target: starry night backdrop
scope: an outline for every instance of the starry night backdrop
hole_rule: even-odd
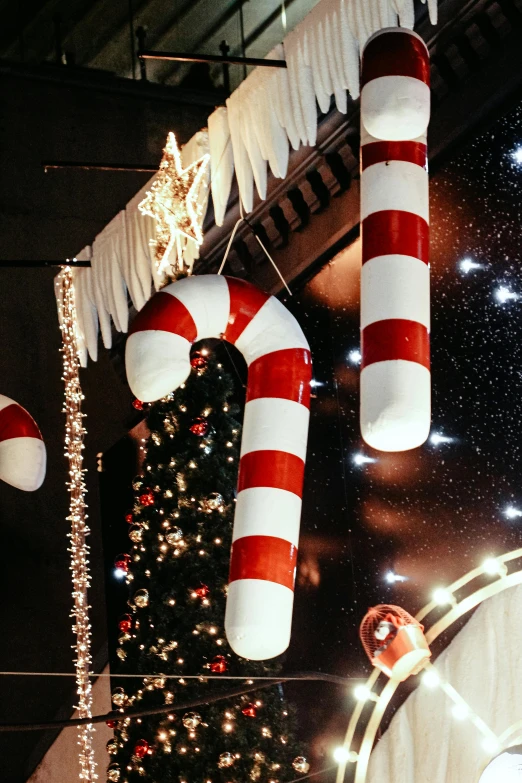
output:
[[[299,320],[311,345],[315,382],[303,503],[302,533],[292,643],[287,658],[287,669],[316,669],[365,678],[371,671],[358,640],[358,626],[369,605],[396,602],[414,614],[428,601],[435,587],[447,585],[489,557],[522,546],[522,490],[520,481],[522,374],[522,296],[520,227],[522,220],[522,110],[520,106],[467,146],[430,180],[432,305],[431,349],[433,394],[431,439],[421,448],[397,454],[376,453],[361,441],[358,420],[358,382],[360,241],[345,250],[285,303]],[[327,766],[333,735],[342,738],[354,701],[350,694],[307,685],[315,710],[300,712],[313,739],[313,754]],[[391,581],[394,575],[405,581]]]
[[[312,348],[314,379],[292,638],[284,665],[285,672],[313,670],[366,679],[371,670],[358,639],[358,627],[369,606],[379,603],[397,603],[414,615],[430,599],[434,589],[450,583],[489,557],[522,546],[522,489],[520,482],[522,371],[522,296],[520,227],[522,219],[522,110],[520,106],[460,151],[430,179],[432,307],[432,428],[429,441],[420,449],[396,454],[379,453],[366,446],[360,438],[358,376],[360,243],[359,239],[283,300],[298,319]],[[355,701],[351,692],[328,684],[302,682],[285,685],[288,698],[296,704],[301,732],[313,770],[332,767],[332,751],[342,739]],[[215,349],[237,381],[237,402],[242,403],[247,367],[234,347],[215,344]],[[119,543],[105,544],[109,577],[114,555],[127,541],[127,523],[116,517],[106,501],[104,515]],[[110,578],[108,596],[111,636],[122,608],[123,594]],[[385,725],[409,689],[406,684],[388,712]],[[107,494],[115,498],[112,477],[106,476]],[[326,783],[334,779],[334,769],[316,780]],[[122,467],[121,450],[114,450],[113,461]],[[435,653],[451,638],[446,632]]]

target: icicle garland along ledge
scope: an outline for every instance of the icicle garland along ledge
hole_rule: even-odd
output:
[[[65,386],[65,398],[64,411],[66,416],[65,453],[69,463],[69,480],[67,484],[70,497],[70,513],[67,519],[71,524],[70,541],[71,565],[73,588],[73,605],[72,616],[74,620],[73,631],[76,636],[76,642],[73,648],[76,653],[75,665],[78,700],[77,711],[80,718],[92,717],[92,687],[89,675],[91,663],[91,635],[87,594],[90,583],[87,537],[89,533],[87,525],[83,460],[83,442],[86,431],[83,425],[84,415],[81,410],[83,396],[79,376],[79,361],[76,340],[76,309],[72,269],[66,268],[61,272],[62,292],[61,305],[59,309],[63,359],[63,378]],[[92,741],[95,729],[91,723],[80,727],[78,733],[80,780],[92,783],[98,779]]]

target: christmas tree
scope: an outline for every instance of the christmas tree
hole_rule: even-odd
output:
[[[294,718],[278,685],[192,709],[176,711],[176,702],[227,690],[256,676],[276,676],[281,665],[279,661],[258,662],[242,660],[231,651],[224,634],[224,616],[240,444],[240,426],[235,418],[239,407],[231,402],[234,383],[218,361],[205,347],[191,356],[192,374],[179,390],[149,407],[147,421],[150,431],[142,473],[134,482],[136,500],[129,522],[130,551],[118,557],[115,565],[125,571],[130,590],[129,611],[121,619],[118,653],[121,673],[144,675],[117,681],[112,694],[114,706],[122,711],[122,719],[114,722],[115,736],[107,745],[111,756],[107,779],[121,783],[240,783],[251,780],[263,783],[283,783],[308,772],[308,761],[301,755],[294,739]],[[173,705],[165,714],[138,719],[124,718],[126,709],[151,707],[157,705]],[[246,680],[205,683],[205,677],[242,676]]]

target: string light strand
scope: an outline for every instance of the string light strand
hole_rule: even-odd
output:
[[[86,522],[87,517],[85,496],[86,490],[83,463],[83,443],[86,432],[83,423],[82,402],[84,398],[80,384],[79,367],[76,339],[76,311],[74,294],[73,273],[70,268],[64,268],[61,275],[63,290],[61,306],[61,322],[63,365],[63,379],[65,387],[64,412],[66,417],[65,440],[65,452],[69,465],[69,480],[67,484],[70,500],[68,521],[71,525],[69,552],[71,559],[73,609],[71,615],[74,619],[72,630],[76,637],[74,648],[76,656],[74,661],[78,699],[77,709],[79,719],[92,718],[92,684],[90,679],[91,653],[91,628],[89,620],[88,590],[90,583],[87,537],[89,532]],[[92,783],[98,779],[93,747],[93,723],[78,726],[78,735],[80,774],[79,780]]]

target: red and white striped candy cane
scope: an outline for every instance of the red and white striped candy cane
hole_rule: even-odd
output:
[[[41,434],[34,420],[24,408],[8,397],[0,394],[0,479],[17,488],[26,491],[33,491],[39,488],[44,480],[46,467],[46,451]]]
[[[190,373],[190,347],[197,339],[222,337],[240,349],[249,368],[233,535],[225,627],[230,645],[239,656],[257,660],[275,657],[286,649],[290,640],[294,585],[308,427],[311,366],[309,346],[297,321],[279,301],[242,280],[216,275],[204,275],[184,279],[167,286],[155,295],[140,312],[132,325],[126,348],[126,367],[129,384],[135,396],[144,401],[157,400],[183,383]]]
[[[430,318],[429,287],[429,204],[426,133],[427,116],[424,106],[414,115],[415,100],[410,100],[408,112],[403,112],[400,99],[415,80],[412,75],[406,82],[398,81],[396,101],[384,103],[382,120],[374,100],[378,90],[361,95],[361,229],[362,237],[361,318],[362,365],[361,378],[361,429],[363,438],[371,446],[382,451],[402,451],[420,446],[429,435],[431,408],[429,341]],[[412,59],[411,44],[417,56],[421,50],[427,59],[426,46],[410,30],[380,32],[371,39],[363,54],[363,81],[366,86],[387,77],[381,76],[383,58],[388,70],[397,57],[397,70],[401,74],[400,55],[404,50],[407,64]],[[380,140],[370,134],[366,122],[368,116],[370,126],[381,134]],[[397,126],[393,126],[393,108],[397,104]],[[371,112],[364,102],[370,98]],[[397,140],[399,127],[404,138]],[[381,140],[387,132],[389,139]]]

